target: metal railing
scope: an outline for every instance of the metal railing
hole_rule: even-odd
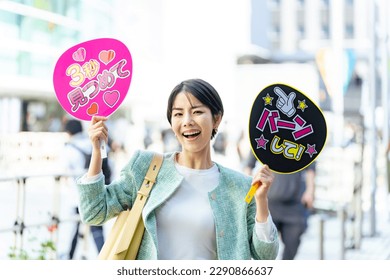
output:
[[[316,200],[315,207],[319,217],[318,228],[319,226],[319,235],[318,239],[319,243],[318,251],[320,260],[325,259],[325,231],[326,223],[330,218],[335,217],[339,220],[340,239],[339,256],[340,259],[345,259],[347,250],[352,249],[359,249],[362,237],[362,218],[363,214],[362,207],[362,190],[363,186],[362,175],[362,162],[356,159],[360,152],[360,146],[357,150],[347,151],[341,148],[336,148],[328,149],[326,153],[322,155],[318,162],[318,168],[320,171],[316,179]],[[346,230],[348,224],[353,230]]]
[[[66,230],[71,230],[67,223],[78,223],[80,219],[79,215],[73,212],[78,202],[77,197],[70,194],[70,188],[75,188],[73,178],[81,174],[66,173],[62,158],[63,150],[69,137],[66,133],[50,132],[17,132],[19,133],[0,134],[0,209],[4,218],[0,219],[0,248],[7,250],[6,245],[18,250],[31,249],[35,244],[25,236],[32,236],[35,231],[39,231],[39,239],[47,238],[56,245],[61,245],[65,244],[63,240],[72,234]],[[92,256],[94,252],[89,249],[89,226],[80,223],[79,233],[82,239],[77,249],[78,253],[82,247],[81,258],[87,258],[87,255]],[[47,192],[42,194],[38,180],[44,181]],[[40,217],[42,208],[49,216]],[[72,202],[72,209],[63,206]],[[63,214],[64,210],[73,210],[72,213]],[[2,249],[0,259],[5,255]],[[54,254],[51,258],[58,258]],[[45,227],[48,231],[42,232]],[[56,250],[55,254],[62,253]],[[42,201],[42,196],[46,198]]]
[[[12,225],[11,223],[7,228],[0,228],[0,234],[9,232],[13,232],[13,243],[10,247],[17,251],[22,251],[25,247],[25,235],[26,229],[35,228],[46,227],[50,234],[50,241],[54,244],[56,249],[57,249],[59,228],[62,223],[67,223],[71,222],[76,223],[80,221],[80,218],[78,214],[72,216],[62,217],[60,215],[61,199],[61,187],[67,184],[68,179],[69,180],[80,174],[72,174],[63,172],[35,173],[19,175],[0,175],[0,183],[16,183],[16,189],[15,217]],[[28,198],[27,181],[36,178],[51,178],[54,180],[52,197],[51,198],[52,206],[47,220],[33,223],[28,223],[26,220],[26,203]],[[88,243],[88,234],[85,232],[82,236],[85,243]],[[57,250],[55,250],[55,254],[48,257],[52,259],[58,258],[56,257]],[[82,252],[82,258],[86,258],[87,251]],[[84,244],[84,249],[87,249],[87,245]],[[88,226],[84,229],[88,232]],[[29,211],[34,211],[34,209],[30,209]]]

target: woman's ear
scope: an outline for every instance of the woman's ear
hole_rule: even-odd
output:
[[[222,120],[222,115],[220,114],[216,115],[214,117],[214,129],[218,130],[218,128]]]

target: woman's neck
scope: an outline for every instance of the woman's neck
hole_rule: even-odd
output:
[[[213,163],[211,160],[210,152],[205,154],[204,152],[200,153],[190,153],[183,151],[176,154],[176,162],[180,165],[193,169],[208,169],[212,167]]]

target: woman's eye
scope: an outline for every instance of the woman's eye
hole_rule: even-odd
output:
[[[177,117],[182,115],[182,113],[175,113],[174,116]]]
[[[201,114],[203,112],[201,111],[194,111],[194,114]]]

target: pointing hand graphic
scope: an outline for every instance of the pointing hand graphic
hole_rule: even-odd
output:
[[[278,96],[279,97],[276,104],[277,108],[283,113],[290,117],[295,114],[296,110],[293,103],[296,96],[295,92],[291,92],[288,96],[281,88],[275,86],[274,91]]]

